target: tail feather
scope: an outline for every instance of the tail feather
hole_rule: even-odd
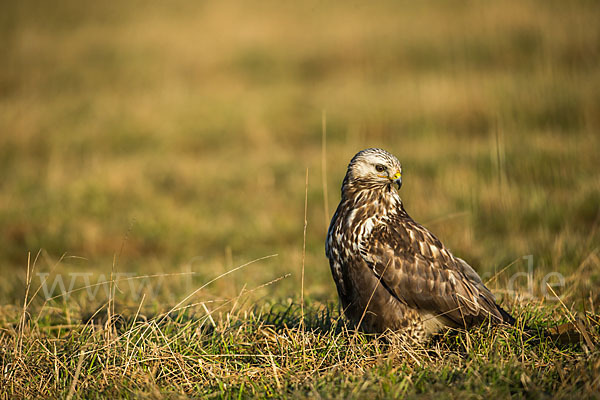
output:
[[[497,308],[502,317],[504,323],[508,324],[512,326],[515,325],[516,321],[508,312],[498,305],[496,305]]]
[[[544,337],[548,337],[555,342],[564,345],[585,342],[590,349],[596,348],[590,337],[588,329],[584,321],[578,318],[575,322],[570,322],[555,326],[541,331],[538,329],[532,328],[526,325],[523,328],[526,333],[539,339]],[[502,318],[504,323],[514,326],[516,323],[516,319],[509,314],[508,312],[498,305],[496,306]]]
[[[584,342],[591,349],[596,348],[590,336],[588,328],[584,320],[580,319],[576,319],[575,322],[569,322],[551,327],[551,328],[539,330],[526,325],[522,328],[526,333],[534,337],[536,337],[537,341],[545,337],[549,337],[553,341],[563,345],[580,343]],[[508,312],[498,305],[496,305],[504,323],[513,326],[518,322]]]
[[[552,340],[562,344],[572,344],[584,342],[591,349],[596,348],[590,337],[588,329],[584,320],[578,318],[573,322],[564,323],[548,329],[548,335]]]

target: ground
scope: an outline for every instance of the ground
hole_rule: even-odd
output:
[[[64,0],[56,2],[6,2],[0,5],[0,227],[0,395],[4,398],[33,397],[281,397],[491,397],[598,397],[600,368],[599,334],[600,230],[600,94],[600,6],[595,2],[528,1],[488,2],[302,2],[98,2],[93,5]],[[404,163],[401,195],[411,216],[434,232],[453,252],[474,266],[503,305],[518,318],[519,327],[448,333],[423,346],[351,332],[341,317],[323,246],[327,225],[339,198],[339,189],[349,159],[361,148],[376,146],[390,151]],[[591,343],[565,345],[523,334],[522,324],[540,330],[578,317],[586,321]]]

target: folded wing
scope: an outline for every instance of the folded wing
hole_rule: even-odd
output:
[[[497,323],[504,321],[502,310],[497,306],[493,295],[485,286],[475,271],[463,260],[452,255],[432,233],[409,218],[399,218],[388,223],[377,225],[360,245],[360,254],[386,289],[398,300],[412,307],[445,320],[452,325],[467,327],[480,323],[487,319]]]

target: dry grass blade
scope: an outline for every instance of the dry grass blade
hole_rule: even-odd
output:
[[[328,194],[327,179],[327,149],[326,145],[327,141],[327,117],[326,110],[322,110],[322,131],[321,154],[321,172],[322,186],[324,207],[325,227],[327,227],[329,223],[330,219],[329,206]]]
[[[73,399],[72,398],[74,394],[75,394],[78,381],[81,372],[81,368],[84,360],[84,352],[83,349],[80,353],[77,365],[72,382],[70,387],[69,392],[66,397],[67,400]]]
[[[199,292],[211,284],[226,276],[243,268],[247,266],[255,263],[261,261],[271,258],[275,257],[279,254],[270,255],[258,258],[232,269],[214,278],[195,290],[174,306],[162,317],[159,323],[163,321],[166,317]]]

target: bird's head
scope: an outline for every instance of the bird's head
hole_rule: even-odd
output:
[[[358,152],[352,159],[348,167],[347,173],[344,182],[344,186],[379,188],[390,188],[395,185],[399,190],[402,184],[402,177],[401,179],[402,168],[398,159],[393,155],[384,150],[377,148],[370,148]]]

